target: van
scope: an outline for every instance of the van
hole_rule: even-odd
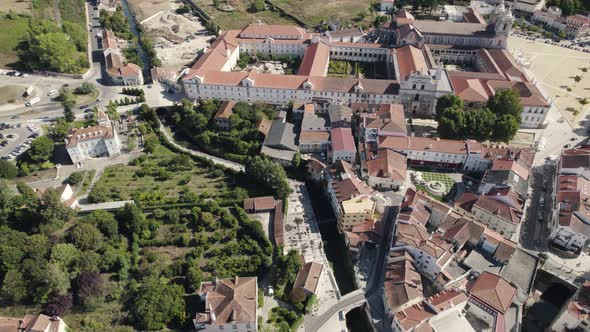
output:
[[[35,97],[30,100],[25,104],[27,107],[31,107],[33,105],[38,103],[39,101],[40,103],[40,99],[39,97]]]
[[[50,91],[49,91],[47,95],[51,97],[56,95],[58,94],[58,90],[54,89]]]

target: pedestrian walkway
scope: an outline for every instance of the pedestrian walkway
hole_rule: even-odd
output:
[[[238,171],[244,171],[244,166],[235,162],[234,162],[204,153],[200,151],[193,150],[182,146],[175,142],[173,138],[166,128],[160,123],[160,130],[168,143],[172,145],[179,150],[190,154],[194,156],[203,158],[207,159],[211,161],[215,164],[220,165],[224,167]]]

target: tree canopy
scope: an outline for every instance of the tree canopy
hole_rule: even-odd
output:
[[[286,173],[282,166],[275,162],[258,156],[247,158],[245,169],[246,177],[255,182],[263,184],[269,192],[272,192],[274,196],[281,199],[285,199],[291,191],[287,178]]]
[[[169,284],[166,280],[154,277],[150,277],[143,282],[131,298],[129,306],[129,311],[130,319],[138,329],[151,331],[163,329],[166,325],[174,320],[182,321],[186,318],[185,305],[183,298],[184,293],[182,288],[178,285]]]

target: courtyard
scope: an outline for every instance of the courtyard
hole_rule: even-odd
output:
[[[454,198],[456,191],[456,182],[450,175],[443,173],[420,171],[412,171],[411,175],[416,189],[428,193],[433,198],[440,201],[444,201],[449,197],[450,199]]]
[[[360,75],[368,79],[387,79],[386,66],[384,62],[359,62],[335,60],[331,60],[329,63],[328,73],[328,77],[345,77],[343,78],[354,77]]]

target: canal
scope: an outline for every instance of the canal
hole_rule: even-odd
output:
[[[144,83],[149,83],[151,77],[150,64],[150,58],[144,50],[141,44],[140,39],[140,35],[135,18],[130,9],[127,0],[122,0],[121,3],[123,10],[125,14],[128,19],[130,29],[136,38],[137,44],[136,50],[137,48],[138,55],[141,60],[143,64],[142,68],[144,80]]]
[[[310,182],[306,182],[306,186],[309,193],[316,220],[334,220],[331,222],[319,223],[319,227],[323,242],[325,252],[333,270],[341,295],[344,295],[358,288],[355,281],[354,269],[353,264],[344,239],[340,234],[336,223],[336,219],[330,206],[328,198],[324,195],[321,187]],[[355,332],[365,332],[371,330],[368,318],[364,309],[358,308],[350,311],[346,316],[348,331]]]

